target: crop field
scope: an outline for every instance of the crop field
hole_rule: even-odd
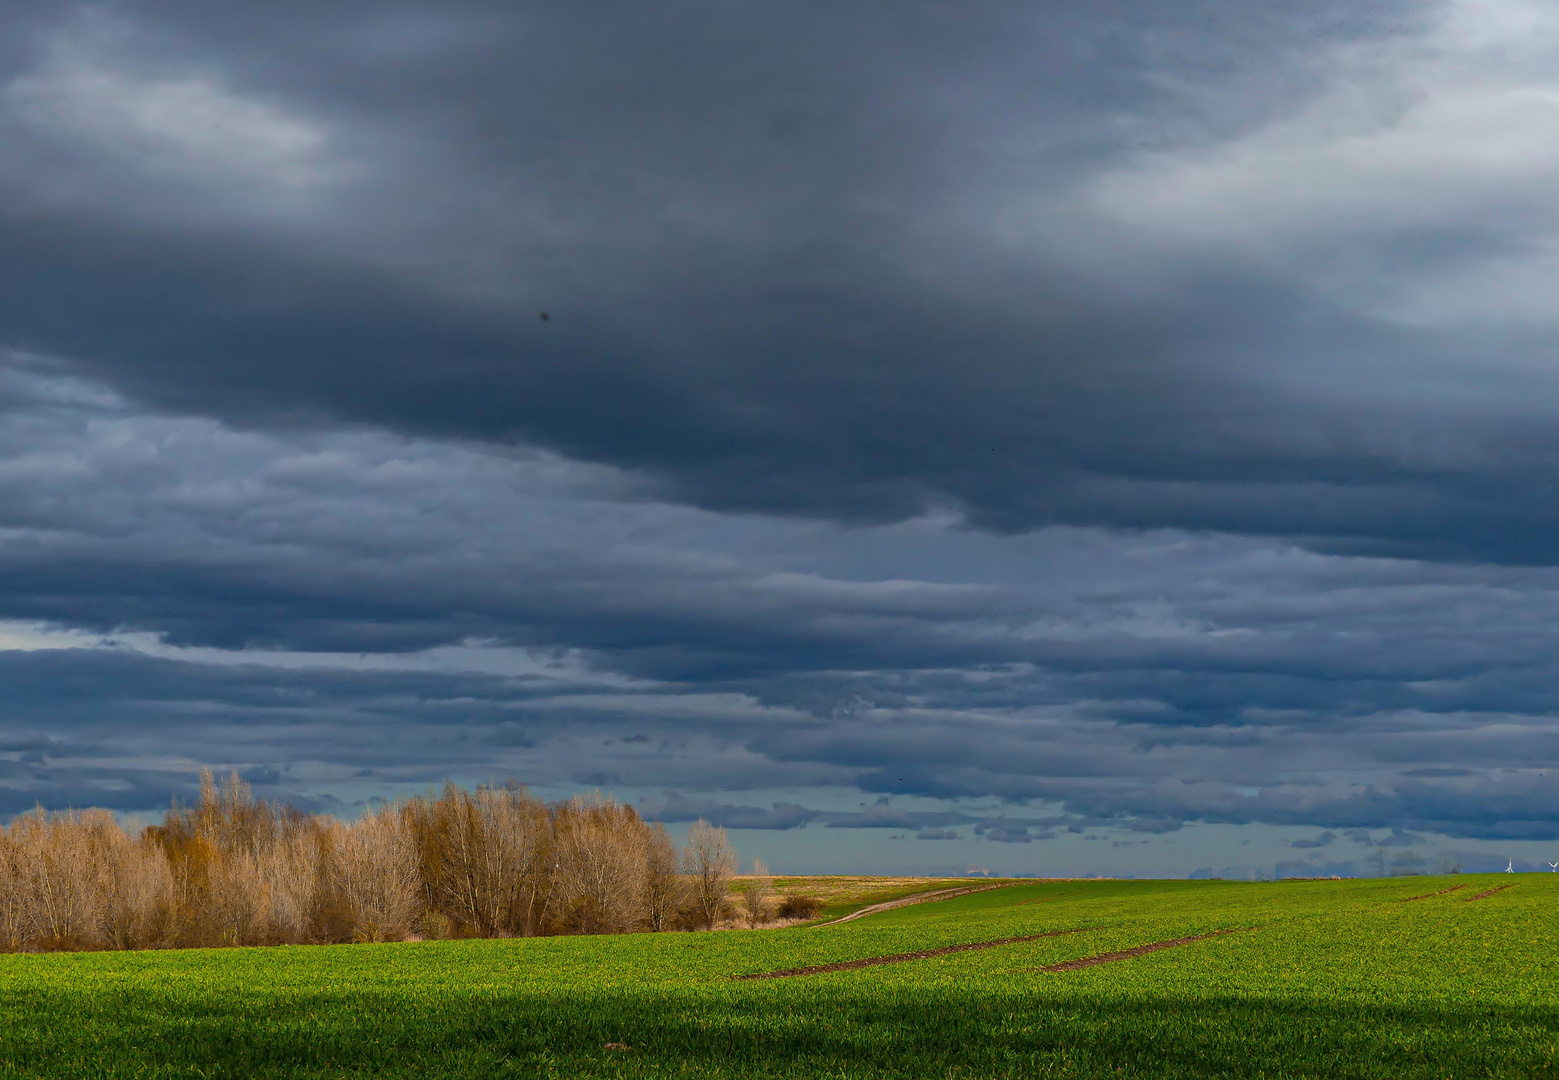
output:
[[[1275,883],[1079,881],[1032,882],[874,914],[844,924],[753,931],[195,951],[0,956],[0,1075],[78,1077],[1094,1077],[1559,1077],[1559,874]],[[832,970],[770,978],[736,977],[831,966]]]
[[[824,902],[821,918],[825,921],[851,913],[868,905],[899,899],[927,891],[981,885],[981,880],[967,878],[943,879],[895,877],[829,876],[800,877],[776,877],[771,880],[778,894],[797,893],[813,896]],[[739,877],[734,880],[735,890],[745,890],[748,879]]]

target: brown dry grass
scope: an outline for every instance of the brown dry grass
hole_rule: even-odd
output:
[[[918,893],[947,888],[976,886],[997,883],[998,879],[972,878],[878,877],[842,875],[787,876],[772,878],[774,894],[779,900],[791,895],[814,896],[823,901],[824,907],[818,917],[828,919],[837,918],[870,905],[904,898]],[[749,878],[736,876],[733,880],[733,889],[743,891]]]

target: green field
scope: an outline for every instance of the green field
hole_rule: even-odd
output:
[[[1559,1076],[1559,874],[1273,883],[1074,881],[1038,882],[877,914],[837,927],[703,933],[170,952],[0,956],[0,1075],[83,1077],[453,1076],[936,1077],[1052,1076],[1407,1077]],[[906,962],[793,978],[735,981],[733,976],[1070,929],[1078,933]],[[1241,930],[1117,962],[1061,972],[1041,971],[1046,965],[1219,930]],[[1514,884],[1498,894],[1468,902],[1484,889]],[[1399,902],[1457,885],[1458,891]]]

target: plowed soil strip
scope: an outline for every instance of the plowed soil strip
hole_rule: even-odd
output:
[[[1432,897],[1449,893],[1465,888],[1465,885],[1457,885],[1435,892],[1407,898],[1397,901],[1400,903],[1405,903]]]
[[[1468,898],[1465,902],[1470,902],[1482,899],[1507,889],[1515,887],[1516,883],[1503,885],[1473,896]]]
[[[1159,951],[1214,937],[1251,930],[1256,928],[1243,928],[1217,931],[1205,934],[1152,943],[1125,950],[1067,961],[1038,968],[1040,972],[1055,973],[1067,972],[1101,964],[1131,959]]]
[[[989,941],[955,945],[914,952],[867,958],[857,960],[753,974],[731,976],[734,981],[773,979],[860,969],[866,967],[925,959],[961,952],[974,951],[1085,932],[1092,928],[1079,928]]]
[[[842,924],[873,914],[906,906],[937,901],[1000,888],[1010,887],[1009,883],[970,887],[958,887],[931,891],[877,904],[871,905],[826,923],[816,924],[815,929]]]

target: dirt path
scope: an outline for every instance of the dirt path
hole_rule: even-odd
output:
[[[873,966],[918,960],[962,952],[982,950],[1007,945],[1085,932],[1094,928],[1082,928],[1029,935],[991,941],[955,945],[920,951],[762,973],[731,976],[733,981],[773,979],[852,970]]]
[[[1510,884],[1499,886],[1468,898],[1464,902],[1470,902],[1482,899],[1507,889],[1515,887],[1516,883],[1510,883]]]
[[[1407,898],[1397,901],[1399,903],[1405,903],[1454,892],[1459,890],[1465,888],[1465,885],[1457,885],[1435,892]]]
[[[1159,951],[1223,935],[1249,931],[1256,928],[1243,928],[1224,930],[1152,943],[1124,950],[1067,961],[1038,968],[1040,972],[1055,973],[1067,972],[1101,964],[1131,959]]]
[[[827,923],[817,924],[816,928],[839,925],[869,915],[901,907],[940,900],[1005,887],[1009,887],[1009,883],[968,887],[959,887],[929,891],[869,906]]]

